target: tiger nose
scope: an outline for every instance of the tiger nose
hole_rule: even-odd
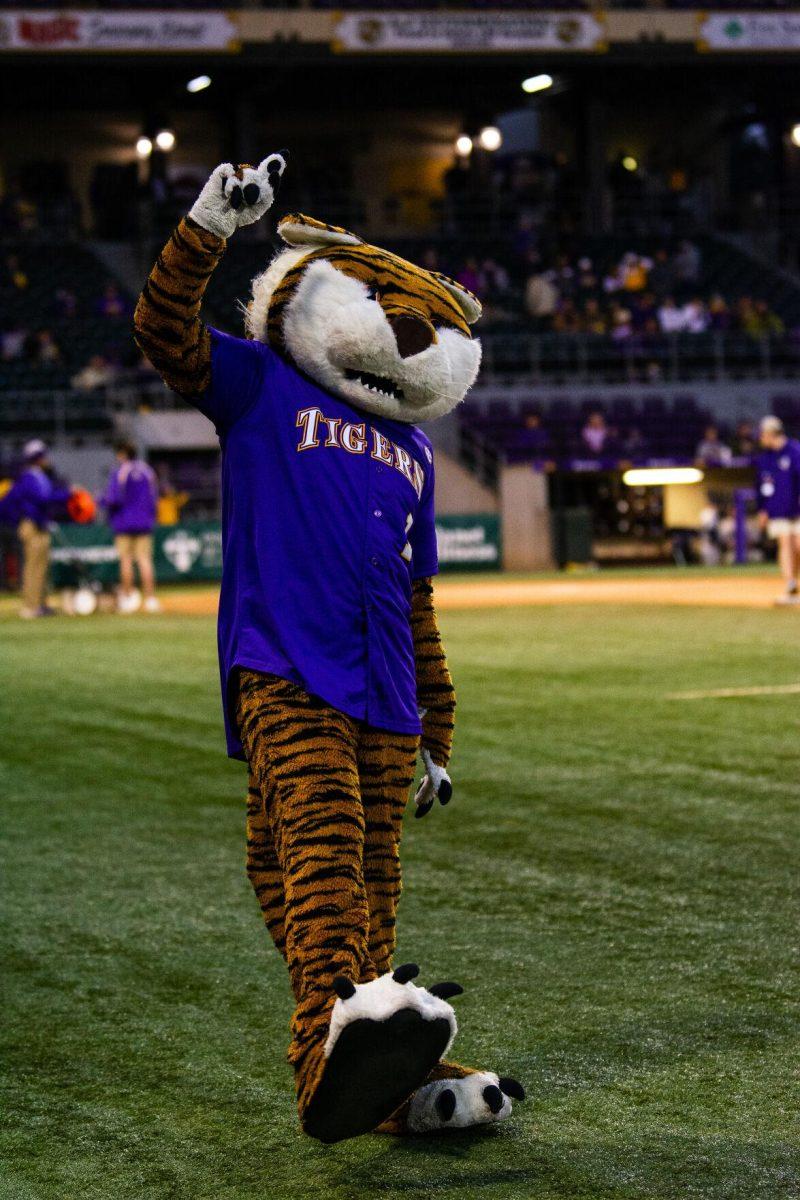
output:
[[[406,313],[388,315],[388,320],[394,334],[400,356],[404,359],[410,357],[423,351],[436,341],[436,335],[433,326],[423,318]]]

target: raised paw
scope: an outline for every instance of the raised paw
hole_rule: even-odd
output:
[[[523,1100],[525,1096],[524,1088],[518,1081],[489,1072],[476,1072],[459,1079],[442,1079],[424,1086],[412,1097],[408,1115],[408,1127],[411,1132],[424,1133],[495,1123],[507,1119],[512,1113],[511,1099]]]
[[[397,966],[391,973],[364,984],[356,984],[344,976],[336,976],[333,981],[333,988],[338,998],[332,1010],[325,1053],[328,1058],[344,1027],[359,1019],[386,1020],[401,1011],[411,1010],[427,1021],[446,1020],[450,1028],[450,1042],[457,1031],[455,1014],[447,999],[463,992],[463,988],[457,983],[450,982],[433,985],[429,990],[411,983],[419,974],[419,967],[414,962]]]
[[[288,151],[284,150],[267,156],[256,168],[244,163],[235,168],[231,163],[220,164],[213,172],[189,214],[201,226],[220,237],[227,238],[238,228],[258,221],[273,204],[288,158]]]

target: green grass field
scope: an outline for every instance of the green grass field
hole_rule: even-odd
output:
[[[779,1200],[800,1196],[798,894],[800,721],[797,695],[681,702],[666,698],[669,691],[800,682],[798,614],[785,611],[576,607],[446,612],[443,625],[460,696],[453,804],[406,828],[399,956],[423,964],[423,980],[461,979],[459,1058],[524,1079],[530,1095],[508,1124],[487,1133],[401,1141],[372,1136],[325,1149],[298,1133],[285,1052],[290,1003],[283,967],[266,936],[244,874],[244,768],[225,759],[221,739],[212,619],[170,617],[0,623],[5,694],[0,781],[4,846],[1,1197],[5,1200],[297,1200],[530,1198]]]

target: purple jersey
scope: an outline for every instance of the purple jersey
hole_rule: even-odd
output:
[[[46,527],[53,515],[54,506],[64,504],[70,496],[70,490],[53,482],[50,476],[40,467],[32,467],[22,471],[15,482],[0,503],[0,518],[4,523],[15,524],[24,519],[30,519],[40,528]]]
[[[434,475],[430,441],[414,426],[370,415],[325,392],[265,345],[212,331],[212,384],[198,405],[216,425],[222,443],[223,531],[223,569],[218,628],[219,652],[228,748],[231,757],[244,757],[232,714],[236,667],[247,667],[287,678],[349,716],[393,732],[419,734],[413,642],[410,623],[411,581],[438,571],[433,499]]]
[[[149,465],[139,460],[125,461],[111,473],[102,502],[108,512],[109,523],[116,534],[139,534],[151,532],[155,524],[156,516],[158,488],[155,473]]]
[[[766,512],[769,518],[797,518],[800,513],[800,443],[793,439],[788,439],[780,450],[765,450],[757,457],[756,464],[758,476],[758,506],[760,510]]]

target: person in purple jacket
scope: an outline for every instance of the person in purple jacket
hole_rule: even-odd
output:
[[[160,605],[155,593],[155,579],[152,532],[156,521],[158,487],[155,473],[149,465],[137,457],[135,447],[127,441],[121,441],[114,446],[118,466],[111,473],[102,502],[107,511],[120,561],[120,586],[118,596],[119,611],[125,613],[133,612],[138,606],[138,597],[134,584],[134,563],[138,569],[145,611],[152,613],[160,611]]]
[[[51,539],[50,526],[54,508],[67,502],[73,489],[61,486],[54,481],[49,470],[49,451],[47,445],[39,439],[32,439],[23,448],[23,466],[15,482],[0,503],[0,520],[7,524],[16,525],[22,552],[22,603],[19,614],[24,620],[54,615],[55,611],[46,604]]]
[[[759,519],[761,527],[778,542],[780,570],[785,584],[785,592],[776,602],[792,604],[800,600],[798,593],[798,571],[800,567],[800,442],[787,437],[782,422],[776,416],[767,416],[760,422],[759,437],[762,453],[756,458]]]

